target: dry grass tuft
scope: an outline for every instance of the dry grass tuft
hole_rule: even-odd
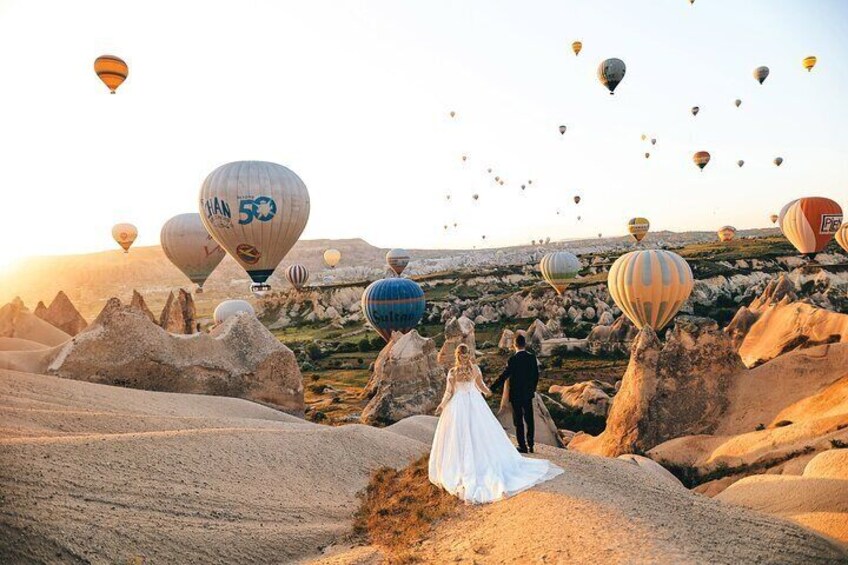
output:
[[[356,533],[366,536],[371,543],[381,547],[392,555],[394,563],[410,563],[415,561],[413,546],[426,538],[433,526],[441,520],[453,515],[460,507],[459,500],[433,485],[428,478],[428,466],[429,456],[425,455],[400,471],[385,467],[374,471],[368,486],[360,495],[363,503],[356,516],[354,526]]]

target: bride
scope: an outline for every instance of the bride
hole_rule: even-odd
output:
[[[441,414],[436,429],[429,460],[429,478],[431,482],[469,503],[488,503],[517,493],[562,474],[563,470],[546,460],[525,458],[517,451],[482,396],[490,396],[491,392],[484,383],[480,369],[474,362],[473,354],[464,343],[456,347],[454,367],[448,372],[446,392],[435,414]]]

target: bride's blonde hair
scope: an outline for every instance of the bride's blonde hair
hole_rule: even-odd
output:
[[[469,380],[473,378],[475,361],[474,354],[466,344],[462,343],[455,350],[455,361],[453,369],[455,377],[459,380]]]

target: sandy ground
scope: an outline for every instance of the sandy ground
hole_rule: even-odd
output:
[[[0,337],[0,352],[19,351],[29,351],[42,350],[48,348],[48,346],[31,340],[19,338],[7,337]]]
[[[282,563],[318,556],[322,548],[347,535],[357,502],[354,494],[364,487],[371,469],[384,465],[401,466],[427,449],[426,443],[405,436],[428,439],[434,420],[420,417],[386,431],[357,425],[334,428],[314,425],[245,400],[194,395],[147,392],[0,370],[0,562],[117,563],[145,558],[147,562]],[[439,525],[433,537],[416,550],[425,562],[627,562],[794,563],[848,560],[844,550],[804,529],[784,521],[693,494],[645,473],[630,463],[542,447],[540,455],[554,459],[567,473],[543,486],[497,504],[464,508],[460,515]],[[359,561],[379,559],[373,550],[358,548]],[[336,562],[357,562],[343,553]]]

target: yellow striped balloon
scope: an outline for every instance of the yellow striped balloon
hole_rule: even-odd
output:
[[[543,278],[561,295],[571,280],[575,278],[581,267],[580,261],[573,253],[561,251],[546,254],[542,259],[540,263],[540,268]]]
[[[848,253],[848,223],[843,223],[837,231],[835,235],[835,238],[840,247]]]
[[[685,260],[673,252],[662,250],[641,250],[631,252],[619,257],[611,267],[608,277],[608,285],[610,293],[616,304],[639,329],[649,326],[658,331],[665,327],[678,312],[690,295],[694,285],[694,281],[691,269]]]
[[[802,64],[805,69],[810,72],[816,64],[817,60],[816,56],[808,56],[803,59]]]
[[[646,218],[640,217],[629,219],[628,226],[628,231],[635,240],[637,242],[641,242],[647,234],[650,227],[650,223]]]
[[[583,45],[581,41],[574,41],[572,44],[572,49],[575,55],[579,55],[579,54],[582,49],[582,45]]]
[[[128,66],[121,58],[111,55],[102,55],[95,60],[94,65],[94,69],[97,75],[100,79],[109,89],[112,94],[115,94],[116,89],[125,81],[128,76]]]
[[[733,240],[735,236],[737,230],[732,226],[727,225],[720,228],[717,232],[718,237],[721,242],[728,242]]]

